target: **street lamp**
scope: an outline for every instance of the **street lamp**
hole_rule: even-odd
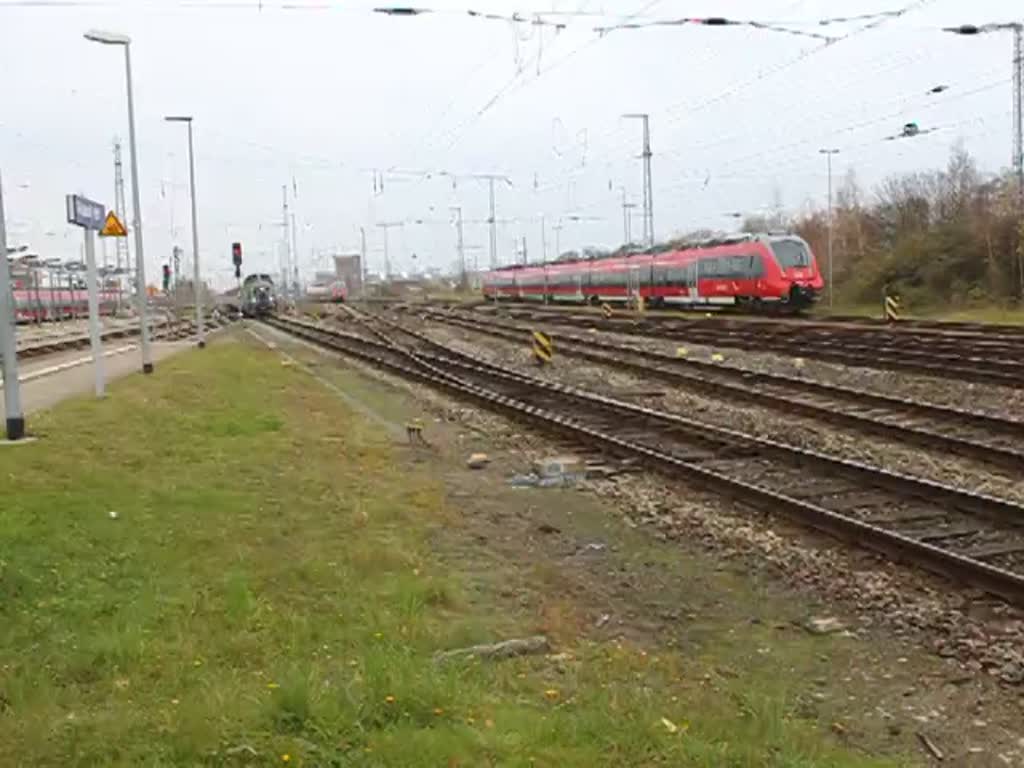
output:
[[[826,155],[827,159],[828,173],[828,260],[829,304],[830,309],[832,308],[834,295],[833,271],[833,219],[832,174],[832,157],[841,151],[838,149],[820,149],[819,154]]]
[[[143,369],[143,373],[153,373],[153,366],[150,349],[142,229],[142,219],[138,173],[138,168],[130,51],[130,38],[125,35],[106,31],[92,30],[83,34],[86,40],[106,45],[118,45],[124,48],[125,57],[126,81],[131,157],[131,168],[134,216],[133,225],[136,253],[136,281],[137,303],[140,325],[140,341]]]
[[[167,116],[164,120],[171,122],[186,123],[188,131],[191,208],[191,216],[193,243],[193,268],[194,295],[197,331],[197,344],[199,348],[205,348],[205,336],[203,326],[203,315],[200,276],[196,193],[192,122],[193,118],[189,116]]]
[[[4,384],[5,435],[8,441],[21,440],[25,435],[25,423],[20,396],[16,347],[16,308],[11,286],[9,253],[17,252],[17,249],[9,249],[7,245],[2,183],[0,178],[0,352]]]

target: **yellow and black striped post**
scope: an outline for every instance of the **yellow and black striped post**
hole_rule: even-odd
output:
[[[602,306],[602,311],[605,318],[609,319],[613,316],[614,312],[612,307],[608,303],[604,303],[600,306]]]
[[[887,295],[885,296],[884,305],[885,319],[889,322],[896,322],[900,320],[900,314],[902,309],[900,297],[895,295]]]
[[[539,365],[544,365],[550,363],[553,357],[553,347],[551,339],[548,335],[539,331],[532,331],[532,349],[533,355]]]

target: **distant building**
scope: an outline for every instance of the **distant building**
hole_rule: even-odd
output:
[[[334,256],[335,272],[335,277],[344,282],[348,296],[357,296],[361,294],[363,287],[361,258],[359,254],[343,254]]]

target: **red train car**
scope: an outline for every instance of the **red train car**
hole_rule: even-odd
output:
[[[499,269],[483,275],[482,292],[487,298],[563,302],[621,302],[641,296],[648,305],[736,305],[757,308],[805,309],[816,301],[825,285],[814,255],[805,241],[794,235],[750,235],[725,238],[676,249],[591,260]]]
[[[32,322],[88,316],[88,291],[83,288],[56,290],[39,288],[39,290],[16,287],[12,292],[14,300],[16,322]],[[116,292],[105,290],[99,294],[101,315],[111,315],[116,311],[117,297]]]

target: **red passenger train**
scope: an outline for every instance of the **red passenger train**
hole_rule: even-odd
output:
[[[642,296],[648,306],[707,304],[797,310],[809,307],[816,301],[824,286],[817,262],[807,243],[795,235],[745,235],[719,239],[659,252],[646,252],[606,258],[503,268],[484,274],[482,285],[484,296],[494,299],[511,299],[553,302],[622,302]]]
[[[16,283],[12,292],[14,303],[16,321],[21,323],[73,318],[88,316],[88,291],[84,288],[44,289],[26,288]],[[108,289],[102,289],[99,294],[99,307],[101,315],[112,315],[117,307],[117,293]]]

